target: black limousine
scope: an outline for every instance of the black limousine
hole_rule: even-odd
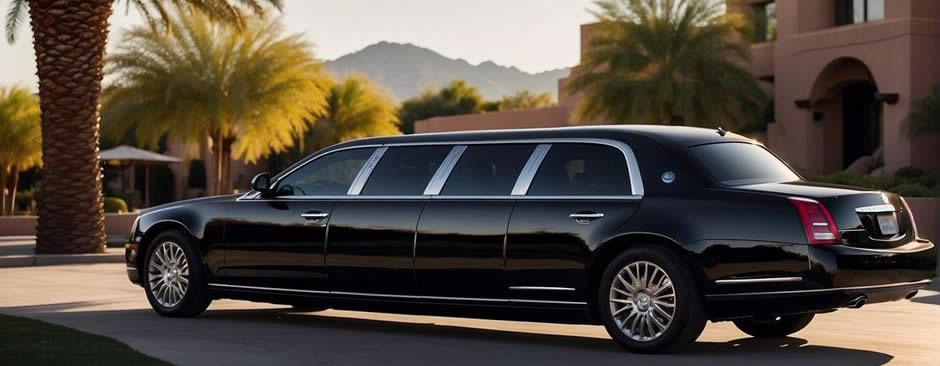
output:
[[[919,235],[905,199],[889,192],[808,182],[761,144],[736,134],[700,128],[633,125],[425,134],[364,139],[342,143],[318,152],[273,177],[263,173],[253,179],[250,193],[190,200],[153,208],[140,215],[125,250],[129,280],[142,286],[155,312],[168,316],[197,316],[215,299],[226,298],[287,304],[309,312],[328,308],[604,325],[614,341],[632,352],[666,352],[680,349],[699,337],[707,321],[733,321],[742,331],[757,337],[785,336],[803,328],[819,313],[912,297],[936,275],[937,248]]]

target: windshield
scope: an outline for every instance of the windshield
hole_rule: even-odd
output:
[[[697,146],[690,148],[691,152],[705,167],[718,182],[724,185],[733,186],[753,184],[783,182],[801,179],[790,168],[762,146],[748,143],[718,143]]]

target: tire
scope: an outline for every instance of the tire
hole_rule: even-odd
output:
[[[160,315],[174,317],[194,317],[204,312],[212,301],[208,288],[205,271],[194,242],[189,236],[174,230],[159,233],[149,244],[144,262],[142,279],[147,297],[153,309]]]
[[[677,253],[664,248],[644,245],[631,248],[618,255],[605,269],[598,287],[597,308],[601,321],[614,341],[628,351],[640,353],[668,353],[680,350],[695,340],[702,333],[706,321],[702,296],[691,271],[680,260]],[[642,282],[643,270],[647,271],[647,280]],[[618,274],[628,282],[620,281]],[[665,315],[673,316],[670,321]],[[669,304],[674,307],[669,312]],[[626,284],[632,284],[630,289]]]
[[[770,319],[749,318],[736,320],[734,322],[735,326],[746,334],[759,338],[773,338],[784,337],[797,332],[806,327],[812,320],[815,314],[809,313],[803,314],[781,316]]]

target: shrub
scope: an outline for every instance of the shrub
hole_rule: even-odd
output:
[[[115,213],[128,212],[128,208],[127,205],[123,199],[116,197],[104,197],[104,211],[110,213]]]
[[[810,177],[810,180],[819,182],[855,186],[882,190],[908,197],[933,197],[940,196],[940,187],[938,187],[938,171],[928,171],[912,167],[906,167],[898,170],[895,175],[883,177],[863,175],[850,175],[843,172],[820,176]]]

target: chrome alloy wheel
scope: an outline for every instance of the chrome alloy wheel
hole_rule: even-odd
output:
[[[190,278],[188,262],[183,248],[177,243],[168,241],[160,244],[151,254],[148,266],[148,279],[151,292],[158,303],[165,308],[173,308],[181,302],[188,290]]]
[[[664,270],[656,264],[645,261],[638,261],[629,264],[620,270],[613,280],[610,290],[609,299],[611,314],[617,326],[623,333],[634,341],[645,342],[655,340],[669,328],[676,311],[676,291],[670,278]]]

